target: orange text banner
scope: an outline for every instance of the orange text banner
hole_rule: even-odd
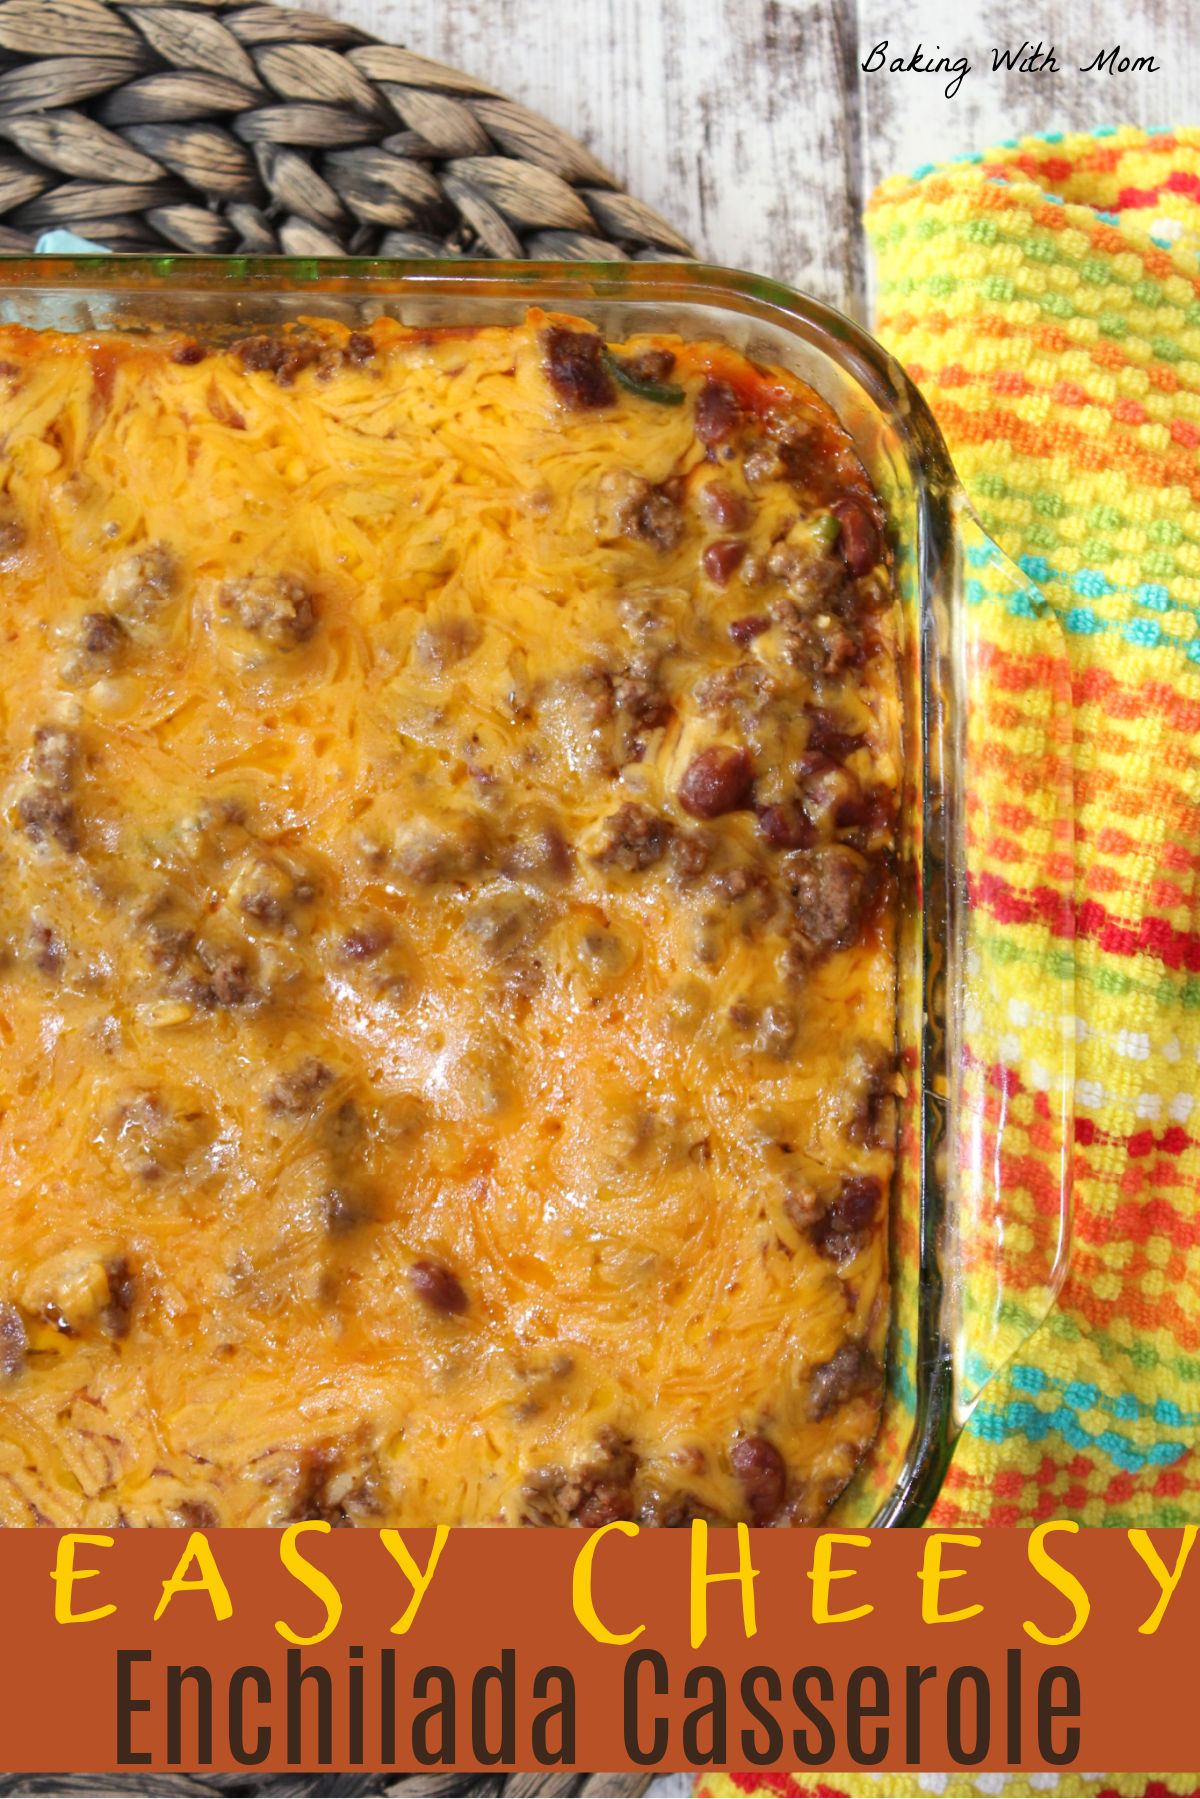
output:
[[[618,1523],[595,1532],[333,1530],[314,1519],[278,1531],[0,1532],[0,1578],[5,1614],[0,1762],[7,1770],[329,1769],[758,1768],[1194,1770],[1200,1743],[1193,1692],[1200,1595],[1198,1531],[1085,1531],[1053,1521],[1033,1531],[907,1532],[644,1530]]]

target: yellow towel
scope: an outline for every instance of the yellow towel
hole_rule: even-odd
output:
[[[1154,133],[1126,129],[1016,141],[954,164],[884,182],[866,215],[880,270],[876,331],[926,393],[984,526],[1049,600],[1066,630],[1074,703],[1076,1033],[1074,1249],[1058,1307],[980,1404],[960,1446],[932,1521],[944,1525],[1028,1525],[1052,1515],[1095,1525],[1170,1526],[1200,1520],[1200,712],[1200,128]],[[1194,1794],[1197,1774],[992,1776],[943,1775],[706,1776],[700,1794]],[[975,929],[1003,961],[1039,908],[1030,866],[1017,841],[1004,874],[979,897]]]

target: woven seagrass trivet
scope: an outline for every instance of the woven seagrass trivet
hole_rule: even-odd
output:
[[[0,0],[0,144],[0,251],[26,251],[46,229],[67,228],[116,250],[305,255],[457,256],[583,260],[690,256],[687,242],[645,204],[621,190],[614,177],[568,134],[477,78],[318,14],[242,0],[121,0]]]
[[[30,250],[43,232],[64,227],[118,251],[315,255],[452,256],[570,260],[689,257],[689,244],[645,204],[622,191],[615,179],[571,136],[474,77],[320,15],[241,0],[123,0],[0,0],[0,143],[0,252]],[[402,1775],[338,1774],[245,1774],[0,1774],[0,1793],[181,1795],[201,1799],[310,1794],[349,1795],[632,1795],[643,1792],[649,1777],[625,1774]]]

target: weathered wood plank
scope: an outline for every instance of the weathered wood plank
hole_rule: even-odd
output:
[[[998,0],[858,0],[859,63],[879,41],[889,40],[888,56],[909,55],[922,43],[927,54],[966,55],[973,66],[954,98],[945,97],[946,77],[927,74],[869,74],[862,76],[865,178],[869,186],[887,174],[988,147],[1002,140],[1050,130],[1090,130],[1098,125],[1128,123],[1151,127],[1195,122],[1200,80],[1200,8],[1186,0],[1059,0],[1039,18]],[[1026,36],[1055,48],[1058,73],[991,72],[993,48],[1018,48]],[[1081,73],[1079,69],[1099,52],[1120,45],[1125,56],[1154,55],[1159,72]]]
[[[442,0],[435,9],[407,0],[309,0],[309,4],[481,76],[577,135],[626,185],[676,224],[706,258],[794,280],[842,305],[861,291],[862,255],[855,196],[861,188],[861,142],[852,1],[799,5],[783,0]]]

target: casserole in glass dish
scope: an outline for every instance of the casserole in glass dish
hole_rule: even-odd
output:
[[[232,774],[258,773],[296,796],[313,784],[313,758],[330,756],[315,799],[296,799],[291,821],[336,812],[342,767],[359,726],[369,732],[364,706],[353,719],[336,716],[328,694],[354,694],[345,670],[373,646],[355,647],[352,630],[341,630],[335,565],[349,563],[346,580],[354,585],[354,530],[363,541],[372,534],[373,505],[395,507],[406,497],[384,491],[400,467],[383,449],[354,475],[336,518],[346,537],[328,529],[330,514],[313,501],[313,532],[321,540],[327,596],[314,600],[303,581],[289,569],[263,572],[253,556],[257,500],[251,463],[242,476],[205,450],[208,437],[245,432],[254,457],[278,462],[301,507],[314,472],[359,469],[360,440],[338,439],[336,417],[316,399],[290,412],[282,432],[275,388],[290,388],[326,344],[324,372],[387,360],[392,348],[421,352],[406,366],[407,410],[420,416],[422,364],[432,363],[434,387],[460,378],[469,356],[456,342],[472,339],[472,356],[491,331],[497,366],[485,370],[473,440],[487,455],[487,409],[510,403],[489,396],[487,379],[517,376],[505,393],[523,389],[531,343],[549,343],[551,384],[572,410],[611,408],[627,389],[631,414],[643,417],[616,427],[626,438],[655,433],[671,448],[670,408],[705,410],[709,462],[721,462],[721,410],[737,397],[717,375],[726,364],[729,379],[771,380],[784,414],[806,404],[789,381],[807,383],[844,429],[884,509],[893,594],[881,595],[888,657],[899,666],[902,770],[896,844],[890,863],[895,924],[899,1147],[891,1196],[891,1312],[884,1417],[873,1450],[862,1456],[865,1435],[832,1444],[834,1460],[820,1480],[839,1492],[846,1447],[855,1443],[856,1477],[838,1501],[838,1516],[881,1523],[918,1522],[936,1493],[954,1437],[984,1384],[1051,1304],[1066,1261],[1073,1008],[1070,959],[1058,934],[1054,956],[1037,954],[1040,921],[1070,911],[1070,697],[1057,625],[1022,579],[977,528],[952,475],[933,422],[911,386],[882,352],[844,319],[776,286],[721,272],[680,267],[199,262],[84,259],[8,263],[0,270],[0,325],[64,335],[52,351],[44,405],[58,408],[41,442],[6,444],[8,481],[27,509],[59,455],[74,472],[55,492],[67,526],[54,525],[68,565],[70,532],[102,547],[104,534],[133,550],[110,568],[100,553],[101,606],[72,627],[59,682],[68,690],[50,723],[37,724],[9,806],[36,859],[81,847],[73,787],[84,763],[118,768],[130,806],[97,815],[87,828],[96,844],[127,853],[132,818],[141,818],[137,860],[160,873],[159,885],[129,899],[120,883],[126,877],[98,862],[97,905],[124,909],[154,966],[173,977],[151,1008],[123,1027],[119,1005],[105,1011],[103,953],[94,954],[78,979],[93,996],[86,1032],[73,1015],[45,1004],[41,1039],[52,1038],[53,1093],[108,1091],[92,1077],[104,1059],[154,1068],[154,1079],[115,1089],[92,1118],[81,1120],[98,1169],[107,1159],[149,1208],[174,1195],[153,1228],[167,1235],[204,1227],[204,1180],[218,1183],[241,1143],[267,1137],[277,1160],[261,1193],[264,1212],[277,1204],[272,1270],[253,1254],[231,1255],[227,1238],[213,1269],[213,1308],[241,1294],[286,1361],[291,1319],[319,1336],[324,1331],[345,1344],[338,1356],[362,1357],[364,1394],[387,1371],[370,1362],[372,1336],[361,1307],[368,1290],[353,1251],[323,1250],[323,1273],[310,1294],[312,1258],[304,1244],[319,1217],[326,1243],[345,1247],[395,1208],[397,1198],[374,1193],[363,1136],[380,1132],[396,1153],[388,1168],[391,1181],[406,1155],[426,1212],[405,1239],[437,1246],[436,1257],[414,1250],[396,1266],[396,1308],[441,1315],[423,1350],[425,1399],[395,1425],[382,1459],[405,1470],[405,1505],[385,1496],[379,1447],[357,1430],[352,1405],[327,1449],[292,1449],[287,1408],[268,1382],[256,1389],[229,1361],[223,1377],[218,1358],[236,1354],[235,1343],[214,1343],[212,1371],[194,1391],[170,1394],[170,1370],[159,1371],[162,1414],[187,1445],[218,1445],[219,1453],[256,1464],[271,1485],[287,1487],[289,1512],[365,1522],[510,1521],[598,1523],[627,1513],[636,1476],[646,1521],[682,1522],[674,1496],[653,1489],[627,1441],[610,1427],[599,1433],[600,1460],[531,1480],[522,1499],[465,1499],[459,1512],[448,1487],[428,1474],[425,1509],[414,1499],[427,1477],[421,1473],[442,1450],[441,1434],[471,1438],[474,1461],[500,1463],[511,1419],[539,1418],[544,1447],[555,1446],[555,1417],[568,1418],[580,1382],[589,1388],[581,1403],[602,1417],[619,1404],[574,1339],[554,1350],[554,1250],[533,1237],[522,1247],[524,1221],[485,1216],[484,1256],[521,1264],[518,1290],[537,1292],[538,1268],[549,1270],[545,1299],[529,1311],[525,1337],[506,1346],[508,1386],[472,1382],[469,1364],[485,1352],[448,1323],[472,1308],[451,1263],[454,1248],[452,1213],[438,1226],[437,1180],[420,1187],[439,1154],[449,1156],[419,1094],[405,1097],[405,1079],[413,1081],[399,1045],[422,1030],[441,1056],[423,1065],[425,1089],[449,1087],[450,1123],[466,1108],[500,1118],[507,1102],[501,1054],[487,1046],[475,1059],[453,1056],[459,1027],[444,980],[437,1001],[441,1036],[427,1018],[415,1026],[398,998],[444,953],[440,942],[418,928],[422,913],[406,896],[412,885],[443,884],[441,905],[456,945],[468,939],[505,964],[508,1000],[536,1014],[551,988],[537,992],[542,965],[536,956],[522,969],[517,951],[533,931],[576,929],[551,896],[530,900],[525,889],[568,878],[554,871],[554,830],[542,823],[524,843],[546,840],[544,870],[484,841],[489,827],[482,804],[460,806],[452,786],[495,788],[496,744],[473,736],[445,786],[446,671],[471,658],[473,680],[487,675],[479,620],[439,611],[449,575],[438,536],[416,545],[413,567],[397,571],[385,618],[415,603],[402,589],[405,578],[421,596],[416,608],[425,622],[385,692],[387,712],[409,749],[393,766],[393,812],[382,823],[367,815],[354,842],[374,869],[351,889],[377,909],[362,919],[321,920],[322,883],[278,816],[262,836],[252,798],[245,800]],[[244,567],[214,586],[195,613],[203,639],[215,646],[208,692],[181,696],[168,682],[153,689],[169,741],[188,752],[187,717],[215,703],[213,719],[204,722],[206,741],[228,752],[209,771],[215,777],[186,816],[162,817],[163,801],[133,802],[148,768],[120,762],[121,723],[147,699],[134,669],[134,652],[177,627],[170,623],[178,583],[171,550],[147,535],[141,514],[155,510],[146,469],[161,466],[164,487],[185,467],[193,470],[195,514],[179,532],[200,545],[224,531],[234,546],[247,542]],[[335,1053],[314,1055],[303,1033],[272,1046],[278,1066],[255,1062],[254,1039],[229,1028],[223,1038],[252,1093],[244,1136],[222,1134],[161,1049],[164,1033],[186,1033],[214,1008],[270,1006],[276,992],[304,993],[294,918],[303,914],[308,936],[341,929],[340,949],[331,952],[342,1009],[365,1039],[395,1000],[395,1021],[376,1046],[381,1066],[394,1065],[365,1109]],[[706,838],[635,802],[581,832],[574,819],[579,867],[615,868],[580,953],[592,959],[616,956],[622,968],[611,971],[615,980],[638,955],[636,930],[621,934],[620,874],[641,874],[672,850],[694,865],[683,869],[681,883],[716,855],[715,881],[725,867],[719,836],[727,815],[748,806],[746,751],[696,736],[676,748],[683,759],[670,779],[688,819],[722,820]],[[136,1272],[119,1245],[104,1241],[102,1201],[90,1202],[81,1254],[76,1244],[53,1243],[54,1254],[0,1316],[11,1379],[27,1351],[36,1358],[47,1330],[69,1338],[121,1339],[137,1312]],[[106,1387],[101,1356],[86,1397],[102,1415],[109,1403],[114,1413],[105,1432],[72,1415],[69,1440],[40,1442],[36,1427],[24,1443],[8,1443],[9,1481],[21,1485],[17,1461],[50,1463],[62,1448],[67,1465],[59,1496],[75,1485],[101,1507],[49,1521],[73,1522],[112,1502],[110,1495],[155,1488],[146,1521],[224,1522],[220,1507],[205,1500],[207,1456],[195,1454],[194,1484],[184,1468],[165,1501],[162,1471],[139,1463],[121,1443],[117,1416],[128,1396]],[[794,1490],[789,1511],[777,1453],[763,1437],[739,1434],[718,1481],[705,1466],[704,1452],[684,1445],[676,1459],[691,1467],[694,1516],[732,1515],[720,1481],[741,1480],[754,1522],[815,1522],[823,1507]],[[709,1155],[708,1137],[695,1136],[683,1108],[638,1098],[637,1082],[648,1077],[614,1069],[623,1078],[628,1130],[615,1153],[635,1165],[640,1156],[676,1168],[673,1184],[654,1190],[669,1196],[687,1236],[688,1193]],[[100,460],[77,459],[79,446],[133,366],[114,343],[151,346],[166,335],[177,371],[175,400],[141,419],[142,433],[109,446],[102,433]],[[637,537],[668,554],[679,541],[682,479],[667,453],[653,489],[642,477],[609,465],[603,508],[617,522],[596,526],[602,543]],[[856,580],[868,578],[874,560],[864,549],[874,528],[850,463],[814,521],[782,519],[771,540],[801,559],[829,553],[831,542]],[[653,1357],[635,1345],[652,1408],[669,1409],[673,1388],[687,1386],[694,1409],[719,1415],[742,1365],[721,1370],[718,1344],[729,1344],[725,1294],[713,1295],[709,1401],[691,1391],[705,1317],[684,1320],[682,1355],[654,1370]],[[568,1262],[588,1257],[615,1297],[597,1331],[626,1328],[632,1334],[631,1292],[662,1283],[652,1255],[629,1261],[636,1244],[562,1223],[563,1278],[569,1284]],[[816,1368],[811,1377],[808,1433],[833,1409],[871,1399],[883,1316],[874,1317],[870,1352],[858,1323],[852,1353]],[[1007,832],[1030,821],[1035,867],[1024,867],[1016,911],[1005,887],[1007,915],[1017,926],[1004,937],[986,928]],[[826,783],[842,781],[841,814],[854,830],[868,829],[859,801],[824,752],[838,735],[834,725],[811,704],[807,755]],[[758,825],[774,846],[797,850],[796,868],[809,871],[826,852],[812,847],[808,817],[798,823],[759,795]],[[609,719],[618,681],[629,687],[639,730],[649,741],[678,707],[663,703],[649,710],[629,671],[587,670],[577,690],[599,682]],[[579,691],[560,704],[560,684],[535,684],[534,705],[545,709],[548,725],[534,759],[552,757],[576,729]],[[497,1124],[494,1149],[478,1134],[468,1169],[460,1154],[448,1177],[486,1193],[490,1180],[503,1184],[504,1125]],[[31,912],[37,968],[55,979],[71,951],[70,934]],[[670,613],[681,590],[644,581],[620,600],[641,605],[639,629]],[[658,743],[638,742],[625,758],[637,774],[628,791],[657,802]],[[198,1297],[159,1273],[154,1304],[185,1328]],[[781,1034],[779,1007],[722,1002],[741,1030]],[[527,484],[533,536],[566,532],[549,491]],[[840,1238],[844,1255],[841,1291],[852,1310],[876,1288]],[[710,588],[750,579],[730,553],[731,538],[711,545]],[[320,1357],[299,1368],[295,1416],[320,1406]],[[480,579],[503,585],[506,534],[514,543],[525,528],[516,522],[491,535],[494,549]],[[892,986],[890,943],[865,978],[886,1018]],[[768,508],[775,450],[761,444],[751,511]],[[375,404],[370,377],[348,377],[346,406],[363,418]],[[388,992],[356,997],[359,964],[371,964],[369,979],[396,960]],[[826,432],[817,401],[798,428],[794,417],[777,420],[781,454],[791,430]],[[11,335],[3,374],[20,392],[26,373],[20,363],[26,338]],[[585,491],[599,450],[587,440],[566,484]],[[230,912],[250,948],[227,945],[205,911]],[[37,1236],[40,1213],[34,1192],[15,1202],[27,1241]],[[730,1291],[757,1294],[752,1268],[741,1262],[728,1268]],[[85,392],[71,405],[60,397],[71,368],[86,367]],[[220,693],[254,690],[248,724],[233,704],[221,711]],[[437,793],[434,838],[420,816],[421,782]],[[688,392],[668,380],[676,355],[682,380],[695,359],[693,345],[704,351]],[[708,496],[724,520],[742,503],[726,486]],[[846,661],[869,670],[875,652],[847,640]],[[807,1237],[788,1248],[783,1238],[770,1247],[807,1267]],[[692,996],[693,1022],[675,1020],[675,1029],[701,1036],[704,1007]],[[882,1160],[852,1176],[858,1206]],[[65,1112],[47,1142],[65,1146],[76,1124]],[[843,875],[861,860],[859,839],[839,850]],[[611,1053],[604,1040],[578,1053],[591,1066]],[[816,987],[814,1004],[837,1011],[838,991]],[[14,558],[21,554],[22,516],[8,521]],[[512,1191],[538,1179],[537,1164],[523,1163]],[[455,962],[450,998],[471,1004]],[[766,1062],[747,1064],[764,1092],[771,1090]],[[769,629],[765,619],[737,618],[729,628]],[[21,1134],[8,1146],[19,1188]],[[822,1139],[814,1126],[804,1143],[819,1161]],[[594,1110],[609,1109],[608,1087],[594,1088]],[[297,418],[312,433],[313,454],[294,432]],[[582,1196],[583,1216],[604,1201],[597,1192]],[[542,329],[521,336],[531,306]],[[894,745],[882,739],[877,754],[895,765]],[[851,761],[858,739],[846,738],[837,754]],[[530,1229],[556,1208],[530,1208]],[[386,811],[389,795],[371,792],[370,807]],[[891,805],[877,824],[891,843]],[[380,413],[381,443],[398,430]],[[25,390],[25,407],[42,403],[41,389]],[[841,948],[839,928],[830,927],[825,948]],[[226,351],[236,345],[237,365],[230,383]],[[9,711],[27,727],[15,689]],[[632,909],[651,915],[644,887]],[[25,646],[13,642],[12,667],[20,668]],[[540,366],[528,377],[544,401]],[[15,1099],[23,1071],[7,1071]],[[229,523],[230,490],[238,506],[235,530]],[[72,605],[78,576],[63,577]],[[8,1394],[16,1419],[21,1400],[16,1386]],[[148,1032],[156,1047],[147,1053],[138,1034]],[[658,411],[651,430],[648,413],[637,415],[639,405]],[[755,1494],[775,1495],[770,1505],[755,1505]],[[691,1235],[702,1234],[700,1201]],[[834,629],[830,617],[813,621],[827,633]],[[143,1510],[131,1502],[130,1518],[141,1521]],[[585,1042],[578,1016],[570,1027]],[[414,489],[411,504],[420,506],[423,493]]]

